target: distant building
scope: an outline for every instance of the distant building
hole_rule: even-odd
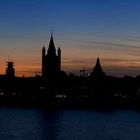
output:
[[[61,68],[61,51],[60,47],[58,48],[57,53],[56,55],[56,50],[53,38],[53,35],[51,35],[49,46],[47,52],[47,53],[46,55],[46,50],[44,46],[43,45],[42,54],[42,77],[54,77],[60,74]]]
[[[91,74],[92,77],[101,77],[105,76],[105,73],[104,73],[100,63],[100,59],[98,57],[95,65]]]
[[[5,63],[7,63],[6,74],[7,77],[12,78],[10,77],[15,77],[15,71],[14,66],[14,62],[10,62],[12,61],[8,62]]]

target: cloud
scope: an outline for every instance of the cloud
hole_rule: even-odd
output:
[[[125,48],[130,49],[139,49],[140,51],[140,46],[134,45],[136,43],[130,44],[132,45],[128,44],[131,42],[124,42],[126,41],[122,42],[110,41],[81,41],[82,44],[80,45],[94,48],[95,46],[95,48],[100,47],[112,49],[121,49]],[[129,38],[128,40],[130,40]]]
[[[137,42],[140,43],[140,37],[138,37],[132,36],[134,37],[129,37],[128,40],[129,41]]]

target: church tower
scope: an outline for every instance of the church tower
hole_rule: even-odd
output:
[[[96,77],[102,77],[106,74],[103,72],[103,70],[101,66],[99,57],[98,57],[94,68],[93,69],[92,74],[91,72],[91,76]]]
[[[58,48],[57,53],[56,55],[56,50],[53,38],[53,37],[52,33],[51,36],[48,49],[47,51],[47,55],[46,52],[46,50],[44,46],[43,45],[42,54],[42,77],[48,78],[55,77],[59,75],[61,70],[61,51],[60,47]]]

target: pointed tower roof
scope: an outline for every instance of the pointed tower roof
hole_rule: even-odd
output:
[[[58,51],[61,52],[60,46],[59,45]]]
[[[97,60],[94,68],[93,69],[92,75],[96,76],[100,76],[104,75],[104,74],[103,70],[101,66],[99,57],[97,57]]]
[[[44,53],[46,50],[44,44],[42,50]]]
[[[56,53],[56,51],[53,39],[53,34],[51,33],[50,43],[49,44],[48,53]]]
[[[99,57],[97,57],[96,65],[95,65],[94,69],[102,70]]]

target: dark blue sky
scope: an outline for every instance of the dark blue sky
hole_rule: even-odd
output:
[[[90,69],[94,66],[95,59],[98,55],[101,57],[102,63],[106,72],[113,74],[123,75],[127,72],[128,74],[133,75],[138,74],[140,59],[139,55],[140,51],[140,0],[0,0],[0,34],[1,62],[3,67],[8,55],[10,55],[12,60],[16,61],[16,65],[19,73],[40,71],[40,51],[43,45],[47,45],[45,46],[48,47],[48,43],[51,31],[53,29],[56,47],[61,46],[63,50],[63,61],[62,65],[65,71],[79,71],[84,65]],[[117,69],[118,74],[113,70]],[[0,72],[4,72],[1,69]],[[84,60],[84,63],[81,62]]]
[[[128,35],[134,32],[138,33],[137,28],[139,25],[140,20],[139,16],[140,10],[140,2],[137,0],[126,0],[122,2],[122,0],[64,0],[55,0],[51,1],[47,0],[0,0],[0,13],[1,21],[0,26],[2,29],[4,34],[10,33],[14,30],[15,34],[23,33],[31,35],[35,32],[39,32],[38,36],[47,36],[45,32],[50,32],[51,28],[53,28],[55,33],[60,32],[65,34],[65,32],[73,36],[75,33],[76,37],[78,33],[88,33],[92,35],[98,36],[98,34],[102,36],[109,36],[113,34],[117,34],[122,35],[120,34]]]

